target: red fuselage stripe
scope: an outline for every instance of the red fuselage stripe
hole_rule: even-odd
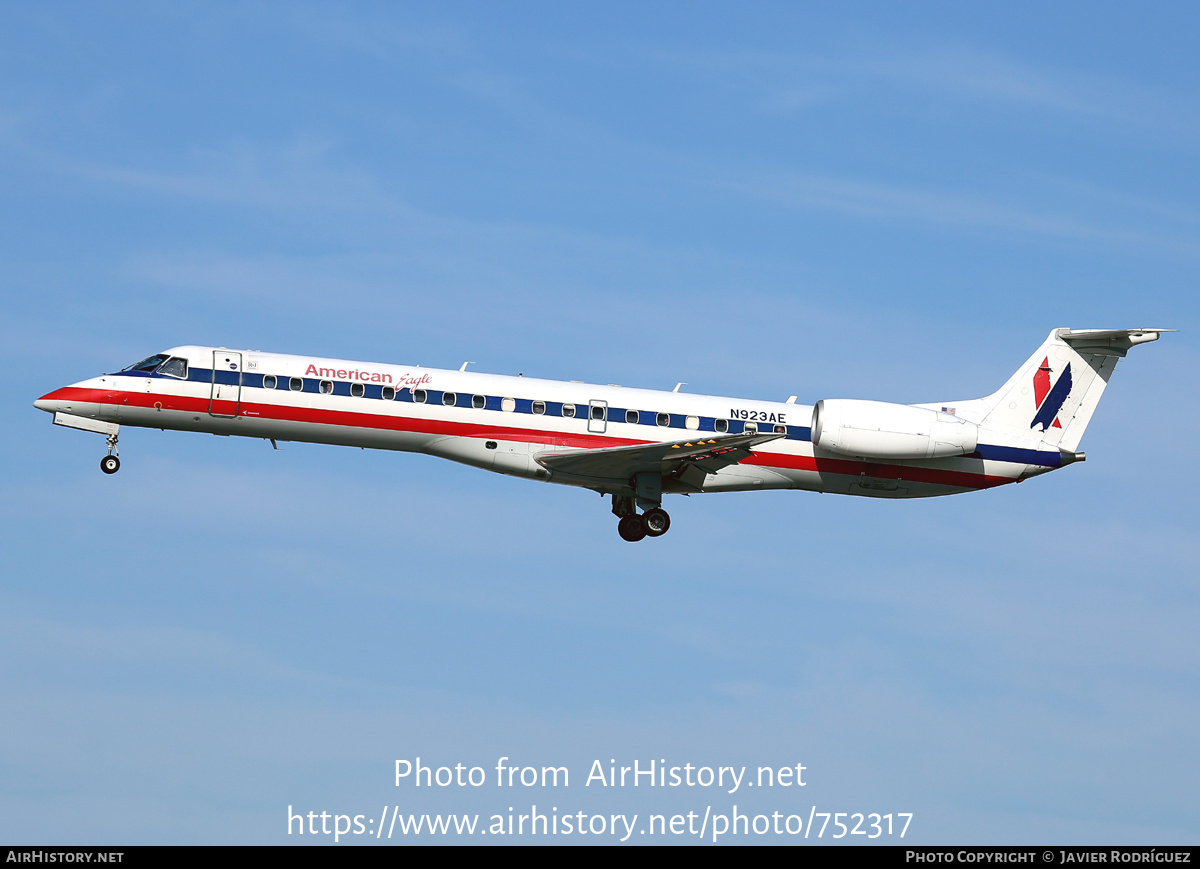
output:
[[[556,446],[594,448],[654,443],[650,441],[589,434],[558,432],[335,410],[324,410],[243,401],[238,414],[251,419],[323,424],[359,428],[491,439],[544,444],[551,448]],[[1014,482],[1014,478],[958,471],[876,463],[857,460],[778,453],[763,450],[743,460],[742,464],[812,472],[908,481],[975,489],[989,488]],[[76,401],[107,405],[152,408],[161,405],[162,409],[208,415],[210,403],[207,398],[142,392],[65,387],[43,396],[46,401]],[[236,403],[232,401],[216,401],[216,405],[232,414]]]

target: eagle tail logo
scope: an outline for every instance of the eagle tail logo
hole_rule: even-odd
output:
[[[1043,432],[1052,427],[1061,429],[1062,426],[1057,416],[1070,392],[1072,385],[1071,367],[1069,362],[1056,382],[1051,385],[1051,369],[1046,356],[1036,372],[1033,379],[1035,404],[1038,411],[1029,427],[1036,428],[1040,425]]]

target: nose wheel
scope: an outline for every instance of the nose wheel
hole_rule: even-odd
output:
[[[116,434],[112,434],[107,437],[107,443],[109,454],[103,458],[100,463],[100,467],[103,473],[110,475],[116,473],[120,467],[120,462],[117,452],[117,444],[118,438]]]

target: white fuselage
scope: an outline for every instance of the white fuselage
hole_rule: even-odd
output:
[[[981,453],[945,458],[882,462],[814,450],[811,437],[812,406],[528,378],[184,345],[161,355],[187,361],[174,372],[126,371],[94,378],[51,392],[35,404],[44,410],[123,425],[426,453],[502,473],[615,493],[624,483],[554,472],[539,464],[538,456],[646,444],[752,431],[781,434],[741,462],[692,479],[687,486],[665,482],[664,491],[728,491],[789,488],[880,497],[924,497],[998,486],[1050,468],[1022,461],[987,459]]]

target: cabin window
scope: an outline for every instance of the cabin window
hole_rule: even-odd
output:
[[[670,414],[663,412],[661,412],[656,415],[656,422],[658,426],[670,426]]]
[[[724,433],[728,431],[728,420],[722,419],[716,419],[714,422],[714,430],[718,433]]]
[[[513,412],[516,406],[515,399],[506,397],[501,399],[501,410],[507,412]]]
[[[352,383],[350,391],[353,397],[363,397],[365,393],[365,389],[364,384],[358,383]]]
[[[685,428],[692,430],[697,430],[699,427],[699,418],[696,416],[687,416],[685,420]]]
[[[562,416],[568,418],[574,418],[576,414],[576,407],[572,404],[564,404],[562,410]]]
[[[784,425],[775,425],[773,431],[777,434],[787,434],[787,427]]]
[[[333,381],[323,380],[319,382],[319,392],[322,394],[332,394],[334,389]]]
[[[442,404],[445,406],[455,406],[457,399],[456,394],[451,392],[444,392],[442,396]]]
[[[425,403],[427,400],[427,392],[422,389],[417,389],[412,391],[412,394],[414,403]]]
[[[390,401],[394,400],[396,396],[396,392],[395,388],[388,386],[382,387],[382,399]]]
[[[182,379],[187,379],[187,361],[178,357],[172,357],[158,369],[158,373],[164,375]]]
[[[625,415],[625,422],[631,424],[637,424],[639,421],[640,415],[638,411],[634,410],[626,410]]]
[[[758,428],[757,423],[745,423],[743,431],[746,434],[758,434]]]
[[[273,375],[265,375],[263,379],[263,388],[268,389],[277,389],[277,378]]]
[[[303,378],[293,377],[289,381],[289,389],[292,391],[303,391]]]
[[[475,409],[486,409],[486,396],[482,395],[472,395],[472,407]]]
[[[532,414],[541,415],[545,414],[546,409],[546,405],[544,401],[535,401],[532,402]]]
[[[596,420],[602,420],[606,419],[606,407],[599,405],[591,405],[590,412],[591,419]]]

